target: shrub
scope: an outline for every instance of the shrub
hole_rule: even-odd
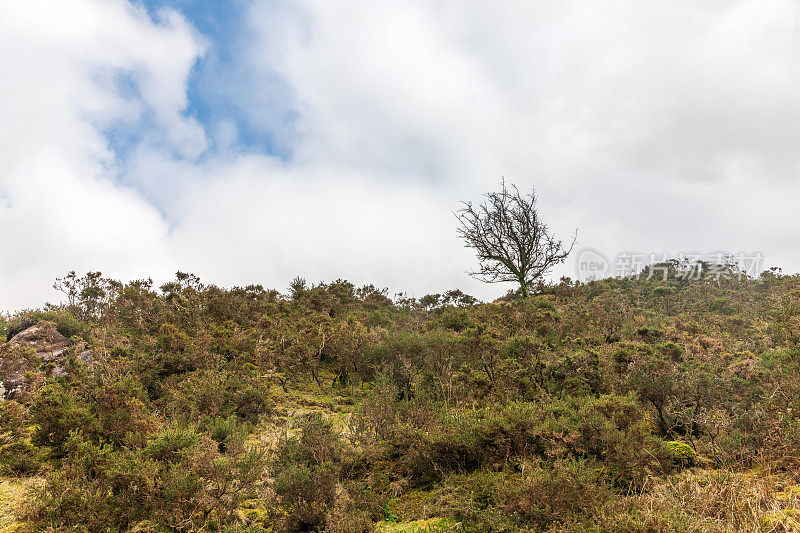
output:
[[[48,476],[45,486],[37,491],[35,505],[28,518],[37,523],[58,529],[84,527],[91,531],[98,531],[105,526],[120,530],[128,528],[152,514],[151,500],[159,468],[154,461],[145,459],[136,451],[125,449],[116,451],[110,446],[101,446],[87,441],[79,430],[73,430],[64,444],[65,457],[61,468]]]
[[[485,410],[451,415],[429,408],[412,414],[407,411],[392,417],[394,423],[383,435],[383,458],[391,458],[391,475],[405,480],[410,487],[428,489],[451,473],[465,473],[485,468],[506,468],[527,460],[557,461],[570,459],[594,461],[603,480],[626,490],[633,490],[641,485],[648,475],[670,468],[670,456],[659,440],[650,433],[652,429],[644,411],[633,396],[602,395],[565,398],[543,402],[513,402]]]
[[[231,445],[235,452],[224,455],[218,454],[214,441],[190,428],[169,427],[155,433],[144,447],[118,447],[108,444],[97,444],[88,439],[78,430],[72,430],[67,440],[62,468],[49,474],[43,487],[37,491],[34,505],[28,512],[28,518],[36,524],[57,529],[84,528],[89,531],[160,530],[219,530],[224,526],[240,522],[236,511],[241,501],[256,496],[264,465],[263,451]]]
[[[170,353],[184,353],[190,345],[190,340],[186,333],[173,324],[166,323],[159,325],[158,336],[158,347],[165,352]]]
[[[100,531],[368,531],[378,520],[382,531],[462,529],[466,531],[672,531],[789,529],[800,502],[793,487],[800,455],[800,277],[774,273],[757,280],[711,282],[679,278],[673,264],[669,282],[631,278],[537,286],[538,296],[478,305],[454,291],[394,305],[374,286],[358,290],[346,281],[310,286],[297,281],[292,299],[259,287],[221,289],[184,273],[157,292],[148,280],[124,285],[104,281],[105,296],[87,293],[88,303],[73,307],[87,317],[85,324],[60,307],[0,318],[0,335],[8,336],[41,320],[52,321],[63,334],[85,339],[57,358],[39,358],[29,346],[0,346],[0,369],[8,389],[25,380],[24,393],[0,404],[0,472],[9,475],[41,474],[45,487],[33,497],[30,529]],[[244,443],[278,440],[267,466],[263,452]],[[348,421],[347,433],[309,410]],[[74,357],[85,343],[95,357],[88,365]]]
[[[358,502],[354,500],[349,491],[345,489],[340,492],[336,497],[333,507],[326,520],[325,533],[372,533],[374,530],[373,520],[369,512],[362,507]]]
[[[394,475],[408,478],[410,486],[419,487],[427,487],[441,480],[444,475],[451,472],[467,472],[478,468],[485,458],[483,454],[483,442],[477,426],[478,420],[475,416],[453,417],[443,416],[438,413],[431,413],[433,417],[442,416],[439,420],[434,419],[420,426],[413,423],[398,422],[385,444],[387,454],[394,459]]]
[[[673,342],[669,341],[669,342],[662,343],[657,346],[657,350],[663,355],[669,358],[675,362],[679,362],[683,359],[684,349],[680,346]]]
[[[612,355],[615,370],[620,373],[625,371],[632,362],[639,356],[648,355],[652,353],[652,348],[647,345],[628,343],[623,343],[616,347]]]
[[[339,436],[333,429],[331,423],[316,415],[305,422],[298,436],[286,438],[279,442],[273,462],[272,470],[275,477],[274,489],[278,504],[278,529],[282,531],[306,531],[325,528],[328,514],[333,508],[336,497],[336,489],[340,480],[342,451],[342,446]]]
[[[601,482],[597,481],[596,466],[590,461],[569,458],[551,463],[537,461],[525,463],[521,471],[494,471],[482,470],[468,474],[452,475],[445,479],[442,487],[431,492],[423,505],[417,504],[416,508],[425,507],[432,516],[447,516],[461,522],[465,531],[585,530],[581,527],[569,527],[588,522],[613,496],[613,492]]]
[[[33,445],[30,439],[31,429],[26,408],[15,401],[8,401],[0,400],[0,474],[7,475],[27,475],[36,473],[40,467],[37,450]]]
[[[670,286],[659,286],[654,288],[653,293],[656,296],[667,296],[675,292],[674,287]]]
[[[70,433],[74,430],[80,430],[85,438],[99,444],[107,442],[116,445],[129,445],[143,442],[156,425],[144,402],[145,394],[141,384],[131,376],[114,377],[95,375],[87,376],[86,381],[67,383],[55,382],[47,385],[39,391],[31,407],[32,420],[37,424],[33,436],[33,442],[38,445],[53,447],[57,456],[62,456]]]
[[[737,309],[736,305],[728,298],[724,297],[718,297],[712,301],[709,307],[711,310],[723,315],[730,315],[736,313]]]
[[[188,421],[198,421],[208,418],[226,418],[235,415],[244,420],[255,422],[260,416],[269,412],[270,407],[269,392],[264,383],[242,372],[232,371],[217,368],[198,370],[188,374],[167,390],[165,397],[159,402],[171,416]]]
[[[596,481],[596,472],[592,463],[573,458],[556,461],[552,466],[534,466],[515,478],[513,482],[504,484],[500,490],[500,499],[499,506],[508,514],[516,517],[523,524],[544,528],[557,524],[589,518],[601,508],[611,496],[611,490]]]
[[[598,397],[569,397],[540,406],[535,404],[512,404],[505,407],[491,418],[483,431],[483,438],[494,455],[510,457],[538,457],[551,460],[573,458],[597,461],[602,477],[617,486],[629,489],[640,486],[649,474],[661,471],[667,466],[668,458],[660,441],[651,434],[651,428],[641,407],[632,396],[603,395]]]

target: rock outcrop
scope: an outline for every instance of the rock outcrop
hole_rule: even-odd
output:
[[[70,340],[57,331],[54,325],[48,322],[40,322],[18,333],[7,342],[0,347],[0,398],[12,398],[25,389],[28,384],[26,375],[30,372],[39,369],[43,363],[53,363],[49,367],[50,371],[57,375],[64,373],[63,361],[73,344]],[[78,360],[88,364],[91,360],[91,352],[84,350],[78,356]]]
[[[40,322],[20,332],[10,339],[9,343],[13,345],[26,346],[33,348],[36,355],[46,361],[51,360],[61,355],[70,345],[70,341],[60,333],[56,329],[51,323],[45,322]]]

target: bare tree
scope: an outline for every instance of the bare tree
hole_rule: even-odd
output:
[[[489,283],[506,282],[519,282],[522,296],[527,297],[534,282],[540,279],[556,265],[564,261],[574,247],[576,236],[567,247],[553,236],[540,218],[536,209],[536,196],[533,190],[528,194],[521,194],[516,186],[507,187],[503,179],[501,191],[485,194],[486,201],[476,207],[470,202],[463,202],[464,207],[455,213],[460,223],[458,233],[464,239],[465,245],[476,250],[480,265],[478,270],[468,272],[472,277]]]

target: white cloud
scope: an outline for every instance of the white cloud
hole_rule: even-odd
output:
[[[424,185],[393,182],[351,171],[333,170],[322,165],[286,166],[261,156],[251,156],[207,169],[216,178],[205,187],[198,187],[183,199],[181,221],[171,236],[176,254],[202,277],[224,284],[269,282],[270,286],[285,290],[289,280],[298,275],[314,281],[342,278],[359,283],[373,283],[399,290],[406,288],[420,292],[429,287],[449,288],[463,273],[463,266],[470,256],[453,241],[455,219],[450,212],[452,199],[446,191],[433,190]]]
[[[356,168],[378,180],[433,182],[456,198],[473,198],[504,174],[520,184],[538,186],[544,211],[562,234],[579,225],[581,244],[608,250],[678,251],[727,249],[764,251],[769,259],[799,266],[787,250],[796,216],[780,209],[793,194],[800,162],[793,147],[800,136],[800,111],[794,95],[800,83],[800,8],[793,2],[637,2],[478,3],[380,2],[322,2],[309,0],[293,3],[283,18],[273,7],[255,9],[251,20],[269,34],[269,28],[284,26],[282,43],[268,42],[263,68],[276,69],[290,81],[303,108],[299,157]],[[453,254],[449,241],[437,250]]]
[[[238,59],[219,89],[234,92],[254,122],[274,131],[278,143],[292,143],[293,157],[288,163],[263,154],[236,155],[240,135],[234,123],[218,123],[211,131],[218,152],[210,152],[203,127],[185,116],[187,76],[208,44],[175,12],[166,12],[157,23],[124,2],[11,3],[1,8],[0,70],[8,81],[0,86],[0,116],[9,117],[0,134],[0,227],[3,231],[0,300],[4,307],[43,301],[51,278],[69,268],[100,268],[121,276],[161,275],[176,268],[193,270],[207,280],[225,284],[257,282],[282,289],[298,273],[313,281],[343,277],[421,294],[458,286],[488,299],[504,289],[482,285],[464,276],[472,257],[457,241],[452,213],[461,199],[476,199],[504,175],[524,187],[536,185],[545,218],[565,237],[578,225],[580,243],[613,254],[619,251],[761,250],[771,263],[798,270],[800,254],[792,251],[798,192],[800,113],[795,94],[800,82],[800,8],[788,0],[773,1],[585,2],[335,2],[297,0],[281,2],[254,1],[241,30]],[[154,117],[144,141],[119,169],[102,132],[122,121],[134,125],[143,116]],[[120,72],[135,79],[139,92],[130,95],[116,85]],[[291,133],[281,129],[292,112],[298,115]],[[114,180],[117,173],[142,196]]]
[[[164,13],[164,22],[155,25],[142,10],[121,2],[72,1],[68,2],[18,1],[0,5],[0,70],[3,80],[0,86],[0,188],[4,200],[0,208],[0,301],[4,310],[40,304],[54,296],[49,288],[52,279],[70,269],[101,269],[125,278],[163,272],[164,264],[170,264],[166,224],[148,201],[116,182],[117,167],[102,131],[121,122],[135,123],[143,113],[150,113],[167,140],[182,154],[196,154],[203,150],[204,134],[199,126],[181,115],[186,103],[186,74],[202,49],[202,41],[176,13]],[[116,83],[121,74],[129,76],[139,91],[129,95]]]

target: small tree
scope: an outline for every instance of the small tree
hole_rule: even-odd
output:
[[[466,245],[476,251],[480,265],[478,270],[468,272],[472,277],[489,283],[506,282],[518,282],[522,296],[527,297],[533,283],[542,278],[556,265],[564,261],[571,251],[575,243],[575,236],[567,247],[552,235],[540,218],[536,209],[536,196],[533,190],[528,194],[521,194],[514,184],[509,190],[503,179],[500,191],[486,194],[486,202],[476,206],[469,202],[463,202],[464,207],[455,213],[460,223],[458,230]]]

